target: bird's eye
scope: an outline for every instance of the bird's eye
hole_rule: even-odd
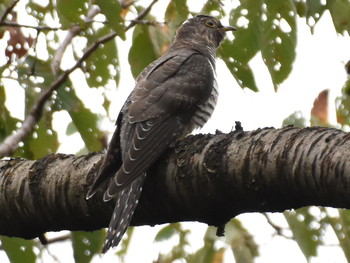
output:
[[[217,25],[216,24],[213,20],[209,19],[208,21],[207,19],[205,23],[207,24],[205,25],[211,28],[213,28]]]

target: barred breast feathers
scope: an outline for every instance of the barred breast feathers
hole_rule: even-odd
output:
[[[191,122],[190,127],[191,125],[190,132],[191,132],[196,129],[201,128],[203,127],[210,118],[216,106],[218,97],[218,85],[216,79],[215,60],[213,57],[212,59],[208,59],[210,63],[209,63],[212,69],[213,74],[214,72],[214,77],[212,87],[212,91],[209,98],[205,103],[198,105],[198,109],[195,113],[191,120]]]

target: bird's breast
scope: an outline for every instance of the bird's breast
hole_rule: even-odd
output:
[[[210,118],[214,110],[217,103],[218,95],[218,86],[215,78],[214,77],[213,83],[212,90],[210,95],[206,101],[198,106],[190,122],[189,129],[189,133],[193,131],[195,129],[203,127],[205,124]]]

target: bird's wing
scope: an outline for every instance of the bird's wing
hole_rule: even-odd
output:
[[[175,142],[183,130],[183,124],[178,122],[175,117],[170,117],[165,120],[152,122],[153,121],[147,121],[135,124],[135,130],[134,135],[127,152],[124,156],[123,164],[110,182],[109,186],[104,196],[105,201],[109,200],[119,193],[120,191],[126,187],[137,178],[145,173],[149,168],[172,143]]]
[[[122,164],[122,160],[120,144],[120,130],[123,118],[123,114],[124,113],[120,112],[116,122],[116,129],[110,142],[108,148],[106,155],[100,168],[98,174],[93,183],[87,194],[86,199],[90,198],[95,194],[98,189],[106,180],[115,175],[115,174],[121,165]]]
[[[201,101],[207,99],[210,95],[211,88],[207,86],[212,84],[214,78],[209,60],[198,54],[193,53],[185,58],[177,56],[174,56],[158,66],[143,79],[138,82],[133,94],[131,96],[131,101],[129,106],[125,108],[124,116],[130,116],[124,121],[122,129],[121,144],[123,151],[123,163],[113,180],[111,180],[109,187],[105,194],[104,199],[108,200],[115,196],[119,191],[127,186],[139,176],[146,172],[149,168],[172,143],[182,136],[186,127]]]
[[[195,51],[183,49],[171,52],[157,64],[149,69],[146,67],[146,74],[141,73],[136,86],[131,96],[131,103],[128,109],[129,122],[139,122],[159,117],[164,118],[171,115],[177,111],[182,110],[187,111],[186,107],[191,106],[195,103],[199,103],[210,95],[210,88],[208,89],[208,83],[212,84],[214,77],[212,67],[208,59]]]

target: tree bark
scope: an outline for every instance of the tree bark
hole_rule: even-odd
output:
[[[282,129],[266,128],[248,132],[236,131],[226,134],[188,136],[167,152],[149,171],[141,198],[132,221],[132,225],[147,225],[183,221],[197,221],[219,226],[241,213],[250,212],[272,212],[312,205],[346,208],[350,208],[349,190],[350,186],[350,135],[337,129],[316,127],[302,129],[291,127],[286,127]],[[31,239],[48,231],[71,230],[91,231],[107,226],[114,206],[114,201],[102,202],[103,189],[87,202],[85,196],[99,167],[103,153],[92,153],[85,156],[53,154],[36,161],[18,159],[0,160],[0,234]]]

